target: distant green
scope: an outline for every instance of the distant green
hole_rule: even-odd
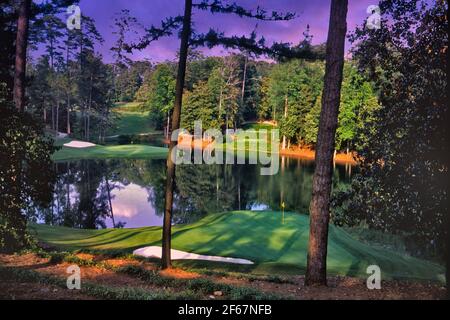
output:
[[[107,132],[108,136],[128,135],[147,134],[152,134],[157,132],[152,125],[149,116],[149,111],[144,111],[142,108],[142,104],[137,102],[130,102],[128,103],[118,103],[113,110],[116,117],[116,120],[113,127]]]
[[[148,159],[163,158],[167,157],[168,149],[160,147],[145,145],[132,144],[128,145],[122,145],[104,146],[98,145],[93,147],[83,148],[77,148],[63,147],[52,156],[53,161],[62,161],[86,159],[96,159],[117,158],[140,159]]]
[[[108,134],[109,136],[116,135],[129,135],[138,134],[153,133],[156,131],[151,126],[148,118],[149,114],[148,112],[135,112],[121,111],[117,113],[118,119],[114,128],[109,131]]]
[[[216,144],[216,149],[220,150],[229,148],[237,151],[240,150],[259,152],[264,142],[267,143],[263,150],[270,153],[272,150],[272,141],[271,139],[272,129],[276,129],[276,127],[270,124],[260,123],[248,123],[243,125],[241,131],[238,132],[232,142],[225,142]],[[278,149],[273,151],[274,153],[278,153]],[[261,130],[265,130],[263,135]]]
[[[286,213],[283,224],[281,212],[265,211],[234,211],[229,213],[212,214],[190,225],[174,225],[172,240],[173,248],[194,253],[251,259],[256,264],[250,268],[252,273],[292,273],[301,274],[305,272],[309,229],[309,216],[295,213]],[[383,279],[399,278],[404,279],[438,280],[443,281],[444,268],[440,265],[379,247],[373,247],[358,241],[342,229],[334,226],[330,226],[327,266],[329,274],[357,276],[364,278],[368,277],[366,270],[369,265],[378,265],[381,269]],[[129,253],[140,247],[161,244],[161,227],[149,227],[130,229],[83,230],[32,224],[30,228],[35,231],[40,240],[65,250],[83,249]]]
[[[275,128],[277,127],[273,125],[268,123],[261,123],[253,122],[249,122],[242,125],[242,129],[246,130],[251,129],[257,130],[262,129],[270,130]]]
[[[113,111],[118,111],[118,112],[122,111],[137,112],[142,112],[143,110],[143,104],[139,102],[116,102],[114,106]]]

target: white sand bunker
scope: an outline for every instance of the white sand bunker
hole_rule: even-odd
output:
[[[97,145],[89,142],[79,141],[74,140],[72,141],[64,144],[65,147],[78,148],[84,148],[96,146]]]
[[[210,261],[231,263],[238,264],[253,264],[253,262],[249,260],[237,258],[226,257],[214,256],[202,255],[171,249],[171,258],[174,260],[186,259],[187,260],[205,260]],[[144,247],[133,251],[133,254],[149,258],[161,258],[162,248],[158,246],[147,246],[149,247]]]

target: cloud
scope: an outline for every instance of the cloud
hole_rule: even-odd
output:
[[[115,217],[132,218],[141,213],[149,210],[149,204],[147,200],[148,195],[146,190],[137,185],[133,184],[130,184],[123,189],[119,189],[113,190],[114,199],[112,201],[112,205]]]

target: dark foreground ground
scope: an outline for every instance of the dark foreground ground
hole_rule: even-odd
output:
[[[304,287],[304,276],[280,277],[273,277],[209,271],[198,271],[176,268],[166,271],[159,270],[157,262],[127,258],[115,258],[101,255],[81,254],[72,255],[27,253],[22,255],[0,255],[0,299],[49,299],[53,300],[66,299],[301,299],[417,299],[424,300],[445,298],[445,289],[440,285],[431,283],[394,281],[382,282],[382,290],[367,290],[364,279],[347,277],[330,277],[328,288],[314,288]],[[81,290],[70,290],[66,288],[67,267],[74,264],[79,265],[81,270]]]

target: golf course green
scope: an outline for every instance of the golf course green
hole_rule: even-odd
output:
[[[169,149],[160,147],[143,144],[109,145],[97,145],[92,147],[78,148],[65,147],[64,144],[74,140],[68,137],[63,138],[51,136],[54,140],[54,146],[62,147],[52,155],[53,161],[67,161],[87,159],[108,159],[112,158],[145,159],[165,158]],[[113,111],[117,114],[116,125],[107,134],[115,137],[122,135],[158,134],[151,126],[148,120],[149,113],[141,110],[140,103],[123,103],[117,104]]]
[[[281,212],[267,211],[233,211],[224,213],[211,214],[193,224],[173,226],[172,239],[173,248],[180,250],[202,254],[249,259],[255,263],[249,271],[256,273],[276,273],[305,274],[309,228],[309,216],[296,213],[286,213],[283,221]],[[328,273],[335,275],[343,275],[367,277],[366,269],[370,265],[378,265],[381,269],[383,279],[410,279],[443,281],[444,268],[437,264],[405,255],[380,247],[372,247],[355,239],[342,229],[334,226],[330,226],[328,253]],[[33,224],[29,227],[39,240],[63,250],[89,250],[111,252],[131,253],[136,248],[161,244],[161,227],[149,227],[129,229],[84,230]]]
[[[52,157],[53,161],[66,161],[70,160],[93,159],[121,158],[134,159],[148,159],[163,158],[167,157],[168,149],[166,148],[146,145],[130,144],[128,145],[115,145],[107,146],[97,145],[92,147],[80,148],[63,147],[54,153]]]

